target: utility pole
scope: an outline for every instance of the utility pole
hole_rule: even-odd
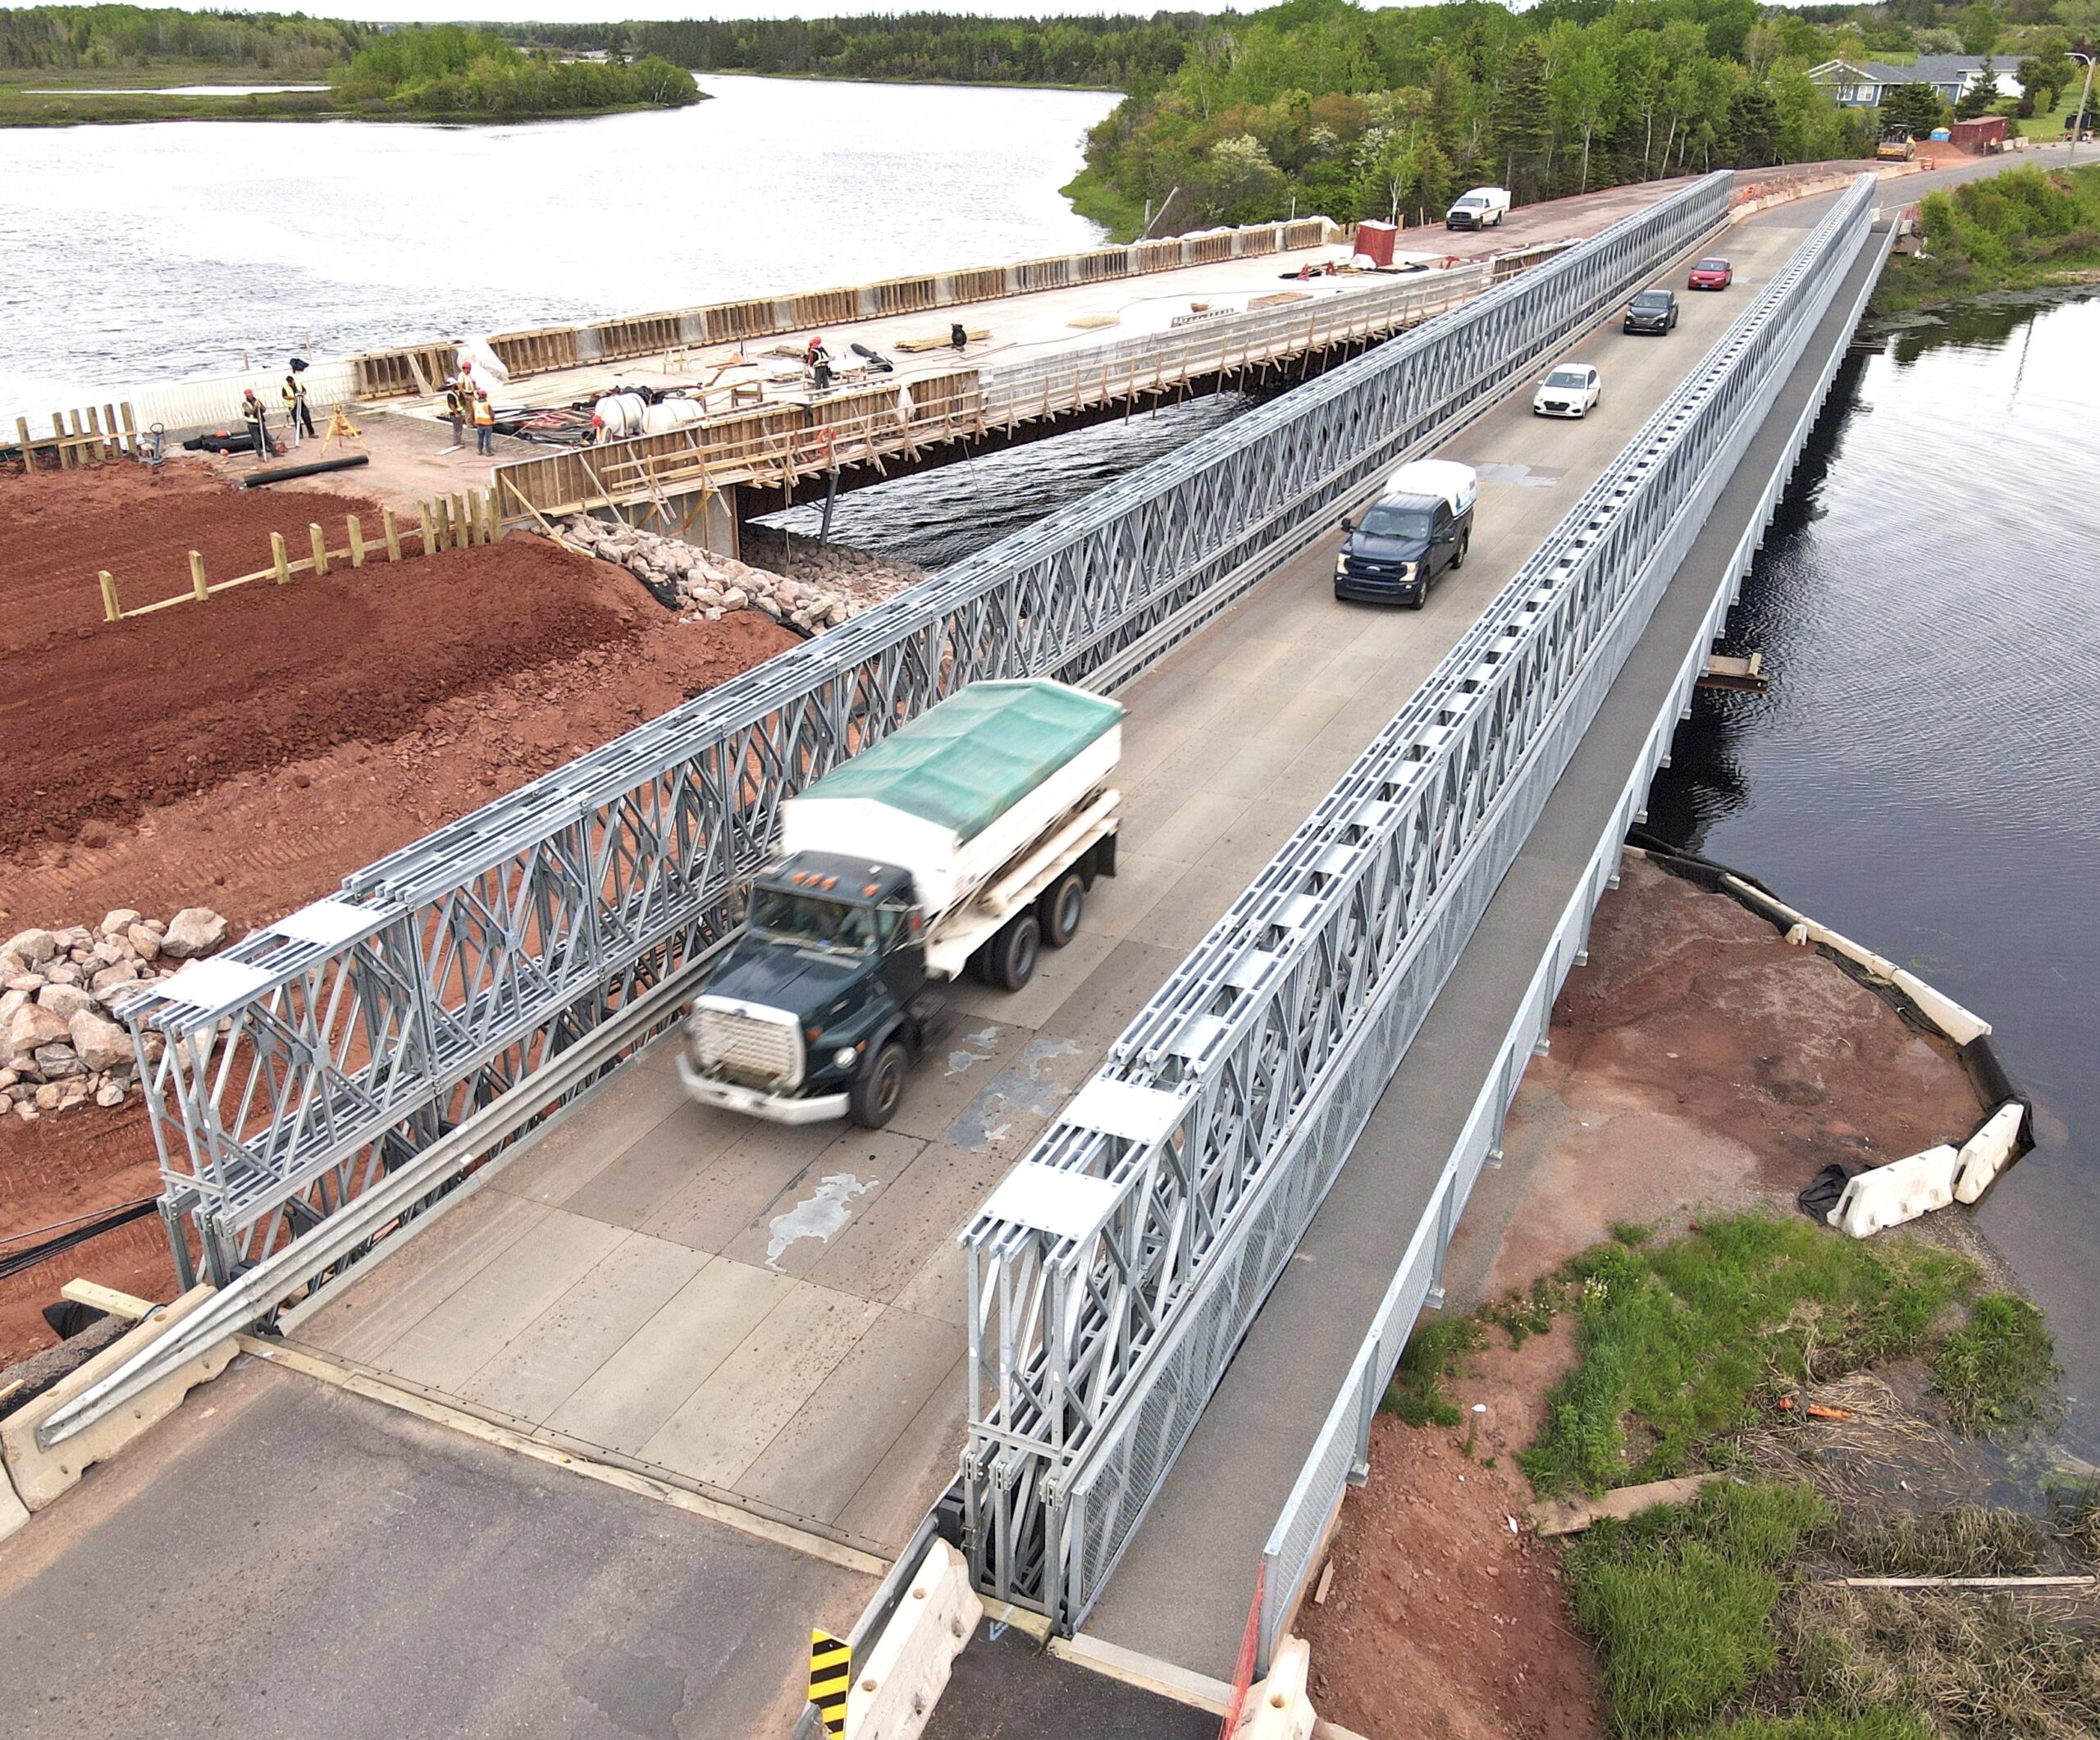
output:
[[[2093,56],[2066,50],[2072,58],[2084,62],[2085,71],[2079,103],[2071,131],[2070,155],[2067,159],[2067,167],[2075,162],[2076,150],[2084,126],[2091,92],[2095,63]]]

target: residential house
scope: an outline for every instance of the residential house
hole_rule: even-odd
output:
[[[1982,79],[1984,55],[1920,55],[1913,64],[1833,60],[1809,69],[1810,80],[1829,92],[1836,103],[1848,107],[1879,107],[1889,89],[1906,84],[1921,83],[1932,85],[1946,101],[1954,103],[1970,93]],[[1993,61],[1996,87],[2001,96],[2016,98],[2023,94],[2023,87],[2009,70],[2017,58],[2009,55],[2004,61]]]

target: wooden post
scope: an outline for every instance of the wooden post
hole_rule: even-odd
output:
[[[317,577],[325,577],[329,571],[326,537],[322,527],[317,523],[309,523],[309,538],[313,562],[313,571]]]
[[[189,554],[193,595],[198,601],[206,601],[209,596],[204,562],[200,552],[191,550]]]
[[[272,560],[276,583],[282,584],[289,583],[292,578],[288,563],[285,543],[282,534],[273,532],[271,535]]]
[[[25,473],[33,473],[37,468],[25,417],[16,417],[16,427]]]
[[[99,419],[94,408],[91,406],[85,409],[85,432],[91,436],[99,436],[101,432]],[[107,457],[106,444],[99,441],[94,441],[86,450],[98,464]],[[75,419],[79,422],[79,413]]]
[[[491,542],[500,541],[504,531],[502,517],[500,508],[500,498],[497,488],[492,484],[486,491],[486,506]]]
[[[441,495],[432,504],[435,512],[434,526],[437,537],[439,548],[450,547],[453,541],[448,497]],[[425,554],[431,554],[432,547],[427,539],[425,546]]]
[[[66,445],[65,441],[66,432],[62,412],[52,412],[52,420],[56,440],[55,451],[59,469],[74,468],[75,459],[72,450]]]
[[[124,450],[117,439],[118,427],[116,409],[112,404],[105,404],[103,409],[105,437],[104,450],[107,456],[113,458],[121,454]]]
[[[99,572],[99,585],[107,621],[113,623],[120,621],[122,614],[114,578],[107,570]]]
[[[420,539],[422,554],[428,555],[432,550],[432,512],[429,504],[422,504],[419,510],[418,516]]]
[[[402,559],[402,555],[399,530],[395,511],[390,507],[382,509],[382,526],[389,562],[398,563]]]
[[[450,504],[453,514],[454,547],[469,547],[476,541],[475,529],[468,508],[468,496],[464,493],[454,495]]]
[[[139,445],[135,420],[133,406],[130,401],[125,401],[120,406],[126,450],[132,457],[138,457]]]
[[[358,516],[353,514],[346,517],[350,564],[353,569],[361,569],[365,563],[366,550]]]

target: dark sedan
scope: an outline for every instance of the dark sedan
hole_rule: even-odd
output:
[[[1623,321],[1623,331],[1629,334],[1664,335],[1673,329],[1678,323],[1679,309],[1673,292],[1660,289],[1644,290],[1635,296],[1627,309]]]
[[[1697,261],[1689,272],[1687,288],[1694,290],[1720,290],[1727,289],[1732,282],[1732,267],[1729,260],[1719,257],[1710,257]]]

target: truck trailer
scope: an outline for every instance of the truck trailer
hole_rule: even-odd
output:
[[[901,1102],[910,1062],[945,1029],[945,1003],[933,985],[969,972],[985,984],[1017,991],[1032,978],[1042,947],[1062,948],[1080,929],[1086,894],[1099,875],[1114,875],[1121,795],[1110,783],[1121,754],[1121,705],[1045,678],[971,684],[783,802],[779,855],[751,884],[745,930],[710,977],[687,1022],[678,1070],[688,1094],[701,1103],[778,1122],[802,1124],[848,1116],[866,1128],[885,1126]]]

